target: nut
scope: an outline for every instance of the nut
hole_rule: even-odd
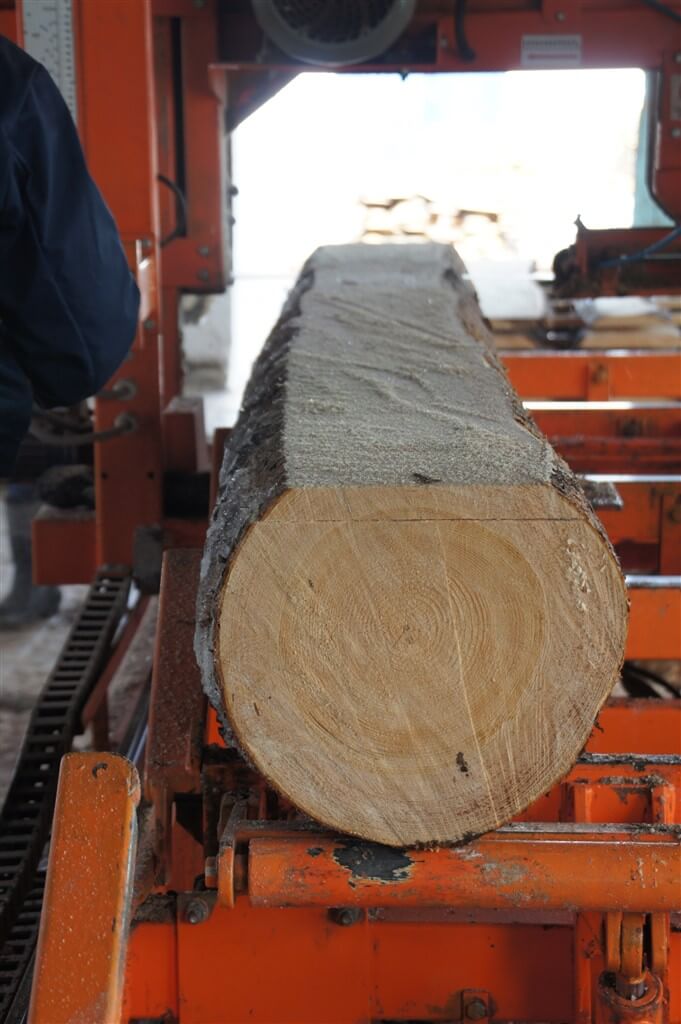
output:
[[[332,908],[329,912],[330,919],[336,924],[344,927],[348,927],[357,923],[363,919],[363,911],[357,908],[349,907],[342,907],[338,908]]]
[[[207,920],[210,915],[210,908],[204,899],[196,898],[190,901],[187,906],[185,912],[185,920],[188,924],[195,925],[202,923]]]
[[[474,998],[467,1004],[465,1012],[466,1018],[472,1020],[482,1020],[488,1016],[488,1009],[486,1004],[481,998]]]

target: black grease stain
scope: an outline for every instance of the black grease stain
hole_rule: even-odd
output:
[[[342,867],[349,871],[352,877],[349,884],[354,887],[353,878],[363,878],[384,883],[392,883],[408,880],[413,864],[412,859],[407,852],[378,844],[347,841],[343,846],[336,847],[333,852],[333,859]]]
[[[103,762],[98,762],[93,766],[92,770],[92,774],[95,779],[97,778],[100,771],[105,771],[108,767],[107,763]]]
[[[315,858],[319,856],[323,853],[323,848],[319,847],[312,847],[308,848],[307,852],[309,856]]]
[[[458,752],[456,756],[456,763],[458,768],[461,773],[468,774],[469,772],[469,767],[465,759],[463,752]]]
[[[417,483],[423,485],[441,483],[441,478],[434,477],[418,472],[411,472],[412,479]]]

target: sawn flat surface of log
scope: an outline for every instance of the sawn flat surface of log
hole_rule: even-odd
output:
[[[624,583],[615,557],[573,476],[523,410],[497,360],[460,260],[448,246],[430,245],[328,247],[313,255],[254,369],[241,415],[226,451],[218,499],[203,560],[196,643],[205,689],[240,748],[272,785],[305,813],[338,830],[392,845],[457,842],[505,823],[558,780],[572,765],[618,675],[626,633],[627,605]]]

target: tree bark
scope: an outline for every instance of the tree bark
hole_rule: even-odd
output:
[[[205,689],[238,746],[270,783],[304,812],[334,829],[391,845],[457,842],[505,823],[543,793],[570,768],[586,741],[598,711],[614,685],[623,656],[627,617],[626,591],[616,557],[573,475],[524,411],[496,357],[463,267],[452,248],[438,245],[357,246],[321,249],[311,258],[255,366],[240,417],[225,453],[220,489],[203,559],[196,644]]]

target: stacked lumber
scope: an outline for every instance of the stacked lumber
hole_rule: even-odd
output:
[[[676,348],[681,346],[681,330],[670,315],[670,309],[659,300],[634,296],[616,296],[577,300],[574,304],[575,311],[585,325],[580,347],[586,349],[625,348],[630,349],[653,349]]]
[[[344,246],[319,250],[309,261],[253,371],[238,424],[226,449],[217,503],[204,554],[195,646],[205,688],[235,743],[275,789],[316,820],[341,831],[391,845],[456,842],[496,827],[525,808],[572,767],[617,676],[624,649],[627,614],[625,586],[616,558],[573,475],[526,415],[497,359],[460,259],[447,245]]]

